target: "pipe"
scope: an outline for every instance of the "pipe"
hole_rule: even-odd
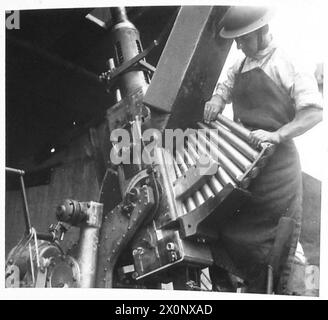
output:
[[[133,24],[129,21],[124,7],[114,7],[110,9],[114,22],[111,31],[111,37],[116,53],[115,65],[119,67],[125,62],[132,59],[143,51],[140,38],[139,32]],[[123,98],[135,92],[141,88],[144,92],[148,86],[148,80],[146,75],[147,74],[140,70],[130,69],[121,74],[118,80],[118,85],[122,98]]]
[[[23,176],[25,175],[25,171],[8,167],[5,167],[5,170],[10,173],[18,174],[19,176],[21,187],[22,196],[23,200],[24,217],[25,225],[25,234],[28,235],[31,233],[31,223],[30,216],[27,199],[25,185]]]
[[[236,184],[235,182],[229,175],[222,167],[219,167],[218,170],[217,174],[216,174],[219,180],[223,185],[232,184],[234,186],[236,186]]]
[[[221,114],[218,114],[217,116],[217,120],[221,123],[227,127],[237,135],[250,143],[250,135],[251,131],[247,129],[233,121],[229,119]]]
[[[201,192],[205,200],[206,200],[214,196],[214,194],[213,192],[207,183],[206,183],[202,186],[201,191]],[[190,167],[194,165],[195,163],[190,155],[187,151],[188,150],[184,149],[184,154],[187,159],[187,163],[188,163]]]
[[[220,135],[224,138],[232,145],[242,153],[248,158],[253,161],[257,159],[259,152],[254,149],[248,144],[243,140],[237,136],[232,132],[228,130],[217,121],[214,121],[210,123],[211,126],[217,130]]]
[[[215,190],[215,193],[219,193],[223,188],[223,187],[217,179],[213,176],[210,179],[210,185],[213,190]]]
[[[30,215],[28,206],[26,193],[25,186],[24,182],[23,175],[20,175],[20,181],[22,194],[23,198],[24,208],[24,217],[26,229],[25,232],[26,234],[30,234],[31,232],[31,226]]]
[[[196,207],[196,206],[192,198],[193,197],[188,197],[185,202],[185,206],[188,213],[189,212],[197,208]],[[174,167],[176,174],[177,178],[181,177],[182,175],[182,174],[175,160],[173,160]]]
[[[193,194],[193,199],[197,207],[201,205],[201,204],[205,202],[205,200],[202,195],[200,191],[196,191],[194,195]],[[181,164],[182,172],[185,173],[188,171],[188,168],[186,164],[183,159],[183,158],[179,152],[176,152],[176,157],[179,163],[180,162]]]
[[[210,145],[214,147],[219,150],[218,146],[220,146],[227,156],[245,172],[246,171],[252,166],[252,163],[242,154],[223,139],[217,134],[213,134],[213,129],[211,129],[203,124],[199,122],[198,121],[198,126],[203,129],[208,130],[209,130],[210,136],[210,141],[211,141],[215,142]]]
[[[220,151],[215,148],[211,147],[211,150],[222,166],[226,171],[230,173],[231,177],[238,182],[239,182],[239,178],[243,175],[243,172],[226,156]],[[202,133],[198,131],[198,136],[203,143],[205,144],[205,146],[202,146],[199,142],[198,145],[199,149],[206,152],[206,149],[205,149],[206,144],[210,146],[211,145],[210,143]],[[197,141],[195,137],[191,136],[190,137],[194,144],[197,144]]]

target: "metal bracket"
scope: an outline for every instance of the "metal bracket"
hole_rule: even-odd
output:
[[[181,238],[193,238],[198,239],[200,238],[208,240],[217,240],[219,233],[217,228],[218,224],[233,212],[237,211],[240,207],[249,197],[249,192],[236,188],[230,184],[227,184],[221,192],[214,197],[209,199],[199,207],[189,213],[182,216],[177,219],[179,223],[179,230]]]
[[[159,45],[159,42],[155,39],[150,46],[140,53],[131,59],[125,62],[121,65],[113,70],[109,70],[103,73],[99,76],[99,79],[107,84],[107,85],[111,86],[114,84],[112,83],[114,79],[128,71],[137,64],[139,64],[141,60],[145,58],[155,47]],[[147,65],[146,65],[142,63],[142,67],[144,67],[148,68],[148,66],[151,71],[153,71],[153,67],[147,64]]]
[[[122,251],[132,238],[140,226],[155,203],[153,192],[151,187],[145,185],[139,189],[138,201],[137,199],[136,204],[129,217],[122,209],[122,202],[111,211],[104,214],[100,239],[100,245],[98,259],[97,282],[97,287],[104,287],[108,288],[113,287],[113,273],[115,265]]]
[[[187,172],[183,176],[179,177],[176,181],[173,182],[175,197],[179,200],[183,200],[189,196],[191,196],[195,191],[199,190],[213,174],[213,172],[217,172],[218,164],[212,161],[206,169],[202,167],[196,166],[189,168]],[[200,175],[200,168],[203,171]]]
[[[115,129],[124,127],[134,120],[137,114],[145,120],[149,117],[150,113],[148,107],[144,106],[143,101],[142,103],[144,92],[140,89],[123,99],[113,106],[108,110],[106,115],[108,126],[110,132]]]

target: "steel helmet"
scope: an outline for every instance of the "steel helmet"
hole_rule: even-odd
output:
[[[229,8],[222,20],[223,27],[220,32],[220,36],[224,38],[231,39],[239,37],[257,30],[266,25],[271,18],[273,14],[273,9],[266,7],[242,6],[236,6]]]

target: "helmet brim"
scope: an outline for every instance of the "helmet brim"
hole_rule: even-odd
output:
[[[241,28],[235,29],[230,30],[225,27],[222,28],[219,33],[222,38],[228,39],[232,39],[240,37],[255,31],[266,25],[271,19],[274,13],[273,10],[268,10],[265,15],[261,17],[261,18],[246,26]]]

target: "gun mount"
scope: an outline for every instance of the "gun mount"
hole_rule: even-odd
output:
[[[210,125],[198,124],[203,131],[197,130],[197,122],[202,118],[202,106],[211,95],[232,43],[218,37],[218,24],[228,8],[201,6],[180,8],[156,69],[145,61],[147,54],[161,42],[163,34],[144,51],[137,28],[128,19],[125,8],[111,8],[111,26],[109,33],[116,55],[108,61],[109,69],[99,76],[99,81],[105,84],[107,90],[115,93],[116,102],[106,113],[106,138],[102,141],[104,158],[98,160],[105,169],[101,184],[101,192],[97,201],[80,201],[68,199],[59,204],[56,213],[58,224],[51,227],[49,235],[40,234],[31,227],[24,186],[22,185],[25,208],[26,234],[20,243],[9,254],[6,266],[6,287],[37,287],[160,288],[164,284],[173,283],[174,289],[204,290],[200,276],[208,277],[203,271],[218,262],[212,250],[212,244],[219,240],[218,226],[226,219],[235,214],[249,196],[248,187],[275,148],[271,145],[252,146],[242,128],[225,117],[220,117]],[[80,227],[79,243],[74,250],[64,252],[60,244],[69,227]],[[184,131],[180,141],[172,144],[173,148],[161,145],[166,129]],[[212,145],[215,141],[214,155],[209,153],[207,147]],[[238,276],[239,270],[231,270]],[[212,140],[211,131],[216,130]]]

